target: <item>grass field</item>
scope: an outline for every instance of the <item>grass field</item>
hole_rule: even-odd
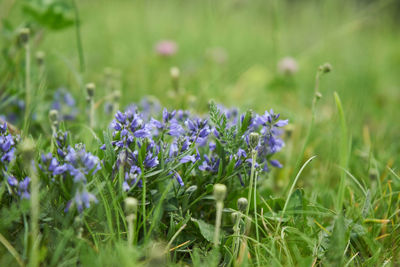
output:
[[[400,7],[397,1],[292,0],[154,1],[103,0],[65,1],[24,1],[0,0],[0,102],[0,157],[0,266],[75,266],[153,266],[158,265],[183,266],[397,266],[400,262],[400,171],[400,126],[398,122],[400,98]],[[138,104],[141,114],[117,113],[116,122],[109,127],[117,110],[125,111],[131,103],[140,103],[145,96],[149,101]],[[162,55],[155,46],[168,39],[177,47],[170,55]],[[213,104],[238,108],[244,115],[241,120],[234,112]],[[190,110],[191,116],[179,118],[171,110]],[[152,102],[160,102],[160,110],[151,112],[146,109]],[[249,204],[243,209],[236,201],[245,196]],[[275,150],[273,142],[282,140],[286,146]],[[30,28],[29,41],[25,42],[23,28]],[[37,52],[44,51],[44,62],[37,62]],[[120,126],[127,129],[133,141],[127,140]],[[219,187],[214,184],[226,184],[226,198]],[[262,140],[256,142],[251,132],[258,132]],[[207,124],[197,120],[195,114],[208,119]],[[75,100],[69,106],[64,94]],[[275,119],[273,112],[263,114],[272,109],[281,116]],[[90,82],[95,84],[94,97],[91,93]],[[128,127],[136,119],[145,121]],[[162,114],[161,107],[166,107],[170,113]],[[247,156],[239,156],[242,149]]]

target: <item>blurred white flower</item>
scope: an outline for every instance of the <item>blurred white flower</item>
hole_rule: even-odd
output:
[[[290,57],[285,57],[281,59],[278,64],[278,71],[283,74],[287,75],[291,75],[295,74],[298,70],[298,64],[296,60],[294,58]]]

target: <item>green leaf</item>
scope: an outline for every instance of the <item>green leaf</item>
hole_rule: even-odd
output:
[[[191,218],[191,222],[192,220],[198,227],[202,235],[207,241],[212,242],[213,242],[213,240],[215,229],[214,225],[209,224],[200,219],[196,220],[198,219]]]
[[[347,232],[343,215],[339,214],[335,221],[333,231],[331,235],[330,234],[328,250],[326,254],[326,256],[328,260],[332,265],[333,266],[341,266],[343,261],[344,251],[346,247],[347,241]]]

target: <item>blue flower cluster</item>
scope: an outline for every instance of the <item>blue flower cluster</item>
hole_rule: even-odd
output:
[[[71,207],[76,206],[79,212],[83,211],[84,207],[89,208],[91,203],[97,203],[97,200],[95,196],[87,190],[88,178],[93,176],[101,167],[99,158],[86,151],[84,144],[78,144],[73,147],[67,145],[67,133],[58,132],[55,137],[57,145],[57,154],[53,155],[51,152],[47,154],[42,154],[40,167],[43,172],[53,177],[53,183],[62,182],[54,177],[58,176],[61,177],[63,185],[70,185],[70,190],[73,194],[73,196],[66,206],[65,211],[68,211]]]
[[[3,123],[5,124],[0,124],[0,158],[1,166],[3,170],[7,170],[7,167],[10,162],[14,159],[15,155],[15,148],[16,142],[15,137],[11,135],[8,131],[7,127],[7,123]]]
[[[275,114],[272,110],[261,115],[253,114],[246,118],[246,114],[239,114],[238,109],[229,109],[219,106],[219,112],[223,115],[225,129],[221,130],[215,123],[211,123],[212,118],[194,116],[187,111],[180,110],[169,111],[165,108],[160,115],[145,108],[141,113],[137,106],[131,106],[124,112],[118,111],[110,126],[113,131],[113,140],[111,144],[115,151],[117,156],[114,167],[114,174],[118,171],[122,170],[124,174],[123,190],[130,191],[136,186],[141,187],[143,177],[145,173],[156,168],[161,168],[160,162],[164,163],[162,168],[182,186],[185,186],[185,177],[181,178],[184,171],[178,165],[193,172],[200,172],[204,175],[219,172],[221,167],[235,170],[242,184],[241,173],[248,170],[251,163],[251,156],[249,144],[249,134],[257,131],[260,135],[260,140],[255,148],[258,156],[255,165],[259,171],[269,171],[270,166],[281,168],[282,166],[278,161],[271,158],[273,154],[277,153],[285,145],[280,136],[281,132],[280,128],[286,125],[288,121],[279,119],[279,114]],[[236,143],[229,149],[222,149],[227,142]],[[227,140],[225,131],[231,133],[230,137],[233,141]],[[106,151],[106,143],[100,148]],[[247,118],[245,129],[243,125]]]
[[[23,199],[29,199],[30,196],[29,191],[30,178],[26,177],[20,182],[11,172],[10,168],[10,164],[15,160],[15,156],[16,146],[19,141],[19,136],[13,136],[8,130],[7,123],[2,123],[4,124],[0,124],[0,170],[3,175],[6,179],[9,186],[10,193],[13,195],[17,195]]]
[[[78,114],[78,110],[76,106],[76,102],[73,96],[64,88],[60,88],[54,93],[53,97],[53,101],[51,105],[51,108],[59,111],[60,117],[61,119],[66,121],[69,120],[74,120]]]

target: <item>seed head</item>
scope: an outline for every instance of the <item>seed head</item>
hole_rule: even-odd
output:
[[[328,73],[332,71],[332,67],[330,63],[326,63],[322,65],[319,67],[319,70],[323,73]]]
[[[36,59],[37,63],[39,66],[43,65],[45,56],[45,53],[42,51],[37,51],[36,54]]]
[[[243,198],[239,198],[237,202],[237,206],[239,211],[244,212],[246,211],[248,204],[248,200],[246,198],[242,197]]]
[[[22,43],[24,44],[28,43],[30,34],[30,29],[28,28],[21,28],[19,31],[19,37]]]
[[[95,90],[95,84],[93,83],[88,83],[86,86],[87,95],[91,98],[93,98]]]
[[[259,134],[255,132],[251,132],[253,133],[250,133],[249,140],[249,144],[252,149],[255,149],[257,146],[259,142]]]
[[[116,90],[115,92],[114,90],[113,97],[114,102],[119,102],[119,101],[121,97],[121,92],[120,90]]]
[[[224,184],[215,184],[213,188],[214,188],[213,194],[215,199],[217,202],[221,202],[225,199],[226,195],[227,188],[226,187]]]
[[[137,210],[138,202],[136,198],[131,197],[127,197],[125,200],[125,212],[127,215],[132,214],[136,214]]]

